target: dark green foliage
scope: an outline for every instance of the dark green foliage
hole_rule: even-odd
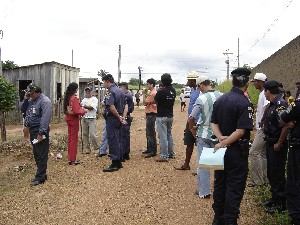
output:
[[[110,73],[106,71],[101,69],[102,70],[98,71],[97,75],[101,77],[102,78],[106,75]]]
[[[4,63],[2,60],[2,68],[3,70],[8,69],[12,69],[17,68],[20,66],[16,64],[15,65],[14,61],[6,60]]]
[[[16,87],[11,83],[7,81],[1,76],[0,77],[0,113],[6,112],[11,110],[15,107],[16,99]]]

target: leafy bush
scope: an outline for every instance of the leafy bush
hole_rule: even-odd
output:
[[[259,94],[260,92],[256,89],[252,83],[250,83],[248,89],[247,88],[247,93],[248,93],[251,100],[255,108],[257,107],[257,105]],[[216,90],[218,90],[223,93],[226,93],[230,91],[232,87],[232,83],[231,80],[225,80],[220,84],[216,86]]]

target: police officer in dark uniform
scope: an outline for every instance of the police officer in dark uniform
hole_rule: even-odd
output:
[[[270,189],[272,196],[272,198],[263,204],[267,207],[267,213],[273,214],[277,211],[281,212],[285,210],[286,206],[285,185],[286,185],[285,170],[287,154],[287,127],[280,125],[280,115],[287,107],[287,103],[282,97],[280,90],[280,85],[277,81],[271,80],[272,81],[267,81],[263,84],[266,99],[270,101],[270,106],[265,110],[264,130],[266,145],[267,171],[267,175],[270,185]]]
[[[122,125],[121,131],[122,139],[122,161],[129,160],[130,158],[129,153],[130,155],[130,128],[132,120],[132,118],[130,114],[133,112],[134,108],[133,98],[131,93],[128,89],[128,83],[124,82],[123,82],[119,84],[120,89],[121,88],[125,95],[125,109],[123,113],[123,116],[126,122],[126,123]]]
[[[104,100],[105,107],[104,114],[106,121],[106,126],[107,134],[109,149],[109,153],[112,163],[108,168],[103,169],[104,172],[112,172],[117,171],[122,168],[121,159],[121,128],[123,123],[125,123],[123,116],[122,116],[124,109],[125,96],[121,89],[117,87],[111,74],[106,74],[102,79],[104,85],[108,90],[105,96],[105,102]]]
[[[39,185],[43,183],[47,180],[47,172],[46,174],[48,157],[49,147],[49,133],[50,129],[49,126],[51,118],[52,106],[51,102],[49,98],[43,94],[40,87],[34,84],[30,84],[27,88],[27,92],[25,96],[24,102],[21,109],[22,113],[26,114],[24,126],[29,128],[30,137],[33,147],[33,151],[34,157],[37,167],[37,169],[35,177],[32,181],[31,186],[35,186]],[[37,143],[33,141],[37,139]]]
[[[288,136],[288,144],[289,150],[288,154],[287,177],[286,193],[288,213],[292,219],[292,225],[300,225],[300,97],[294,101],[296,102],[291,103],[287,110],[280,115],[281,119],[289,129]]]
[[[222,147],[227,147],[227,148],[224,158],[224,170],[215,171],[214,191],[213,198],[214,196],[213,208],[215,215],[212,225],[221,225],[225,224],[236,225],[239,213],[240,204],[243,197],[246,184],[248,169],[249,142],[250,136],[250,132],[253,128],[253,106],[249,99],[244,94],[249,85],[249,76],[251,71],[245,68],[237,68],[231,72],[232,76],[232,81],[233,87],[230,92],[223,95],[214,103],[211,121],[211,127],[214,134],[218,139],[219,143],[215,145],[215,151]]]

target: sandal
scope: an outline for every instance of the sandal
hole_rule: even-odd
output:
[[[174,167],[175,170],[190,170],[190,166],[186,167],[182,165],[181,167]]]
[[[81,163],[80,160],[77,160],[73,161],[69,161],[69,165],[79,165]]]

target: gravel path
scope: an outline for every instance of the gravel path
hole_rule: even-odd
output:
[[[167,163],[156,163],[153,158],[147,159],[143,158],[142,153],[146,146],[145,135],[145,122],[143,108],[135,109],[133,115],[134,119],[131,134],[131,159],[123,164],[124,168],[117,172],[111,173],[103,173],[102,169],[111,163],[108,157],[96,159],[94,154],[84,155],[79,153],[78,157],[83,163],[77,166],[68,166],[65,151],[61,160],[56,160],[54,156],[50,156],[48,166],[48,180],[45,184],[31,188],[29,184],[35,169],[30,145],[22,143],[4,147],[0,151],[0,224],[144,224],[166,224],[199,225],[211,224],[213,216],[212,206],[212,199],[201,199],[195,195],[197,178],[191,174],[197,169],[196,154],[192,156],[191,171],[175,171],[173,167],[181,165],[184,159],[185,149],[182,139],[188,112],[180,112],[180,106],[176,103],[173,131],[175,145],[176,157]],[[259,225],[259,212],[247,191],[242,203],[239,224]],[[66,124],[61,125],[53,125],[51,133],[53,138],[58,134],[66,134]],[[22,134],[12,127],[8,131],[8,136],[15,139]],[[103,121],[98,119],[99,137]],[[15,165],[22,165],[17,169]],[[55,149],[51,151],[55,154]]]

